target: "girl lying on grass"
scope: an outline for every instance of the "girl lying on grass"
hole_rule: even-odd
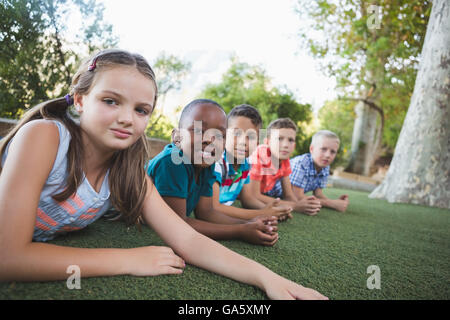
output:
[[[186,262],[245,283],[256,286],[265,291],[270,299],[327,299],[313,289],[306,288],[279,276],[263,266],[232,251],[194,230],[166,205],[144,170],[148,157],[144,132],[156,103],[157,89],[153,71],[143,57],[120,50],[105,50],[83,64],[73,79],[71,94],[36,106],[27,112],[17,126],[1,141],[2,169],[0,177],[0,281],[42,281],[67,279],[66,269],[70,265],[79,265],[82,276],[89,277],[125,274],[140,276],[182,273]],[[96,220],[112,206],[120,211],[128,224],[136,224],[140,217],[159,234],[169,247],[150,246],[128,249],[92,249],[65,247],[44,243],[59,234],[80,229]],[[73,103],[80,116],[79,124],[72,119],[68,110]]]

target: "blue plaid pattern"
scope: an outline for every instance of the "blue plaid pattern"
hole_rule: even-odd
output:
[[[300,155],[290,159],[290,161],[292,172],[289,177],[292,185],[304,189],[305,193],[316,190],[318,188],[324,189],[326,187],[329,174],[330,174],[330,166],[323,168],[318,174],[315,168],[311,154],[307,152],[307,154]],[[273,197],[282,197],[282,188],[281,183],[279,180],[275,185],[273,189],[266,194]]]

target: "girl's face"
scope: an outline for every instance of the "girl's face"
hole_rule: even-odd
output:
[[[144,133],[150,116],[154,108],[155,92],[155,85],[153,81],[142,74],[135,67],[127,66],[118,66],[100,71],[95,78],[88,94],[84,95],[74,94],[74,103],[80,115],[80,126],[82,131],[99,151],[114,151],[126,149],[136,142]]]

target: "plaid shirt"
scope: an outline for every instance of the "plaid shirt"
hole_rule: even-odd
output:
[[[292,172],[289,177],[292,185],[304,189],[304,193],[315,190],[319,188],[323,189],[326,187],[329,174],[330,174],[330,166],[323,168],[318,174],[314,166],[314,162],[310,153],[306,154],[300,155],[290,159],[290,161]],[[277,182],[272,190],[270,190],[267,194],[273,197],[282,197],[282,190],[281,183]]]

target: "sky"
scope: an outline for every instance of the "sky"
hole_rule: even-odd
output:
[[[185,105],[198,96],[200,92],[207,83],[218,83],[222,75],[230,65],[230,57],[234,54],[243,62],[264,68],[275,86],[285,86],[294,93],[299,103],[311,103],[315,111],[320,108],[325,100],[334,98],[334,80],[325,77],[317,68],[317,62],[302,49],[297,35],[301,22],[294,9],[295,0],[140,0],[103,0],[105,7],[104,20],[113,25],[113,32],[120,38],[119,48],[139,53],[152,62],[162,52],[173,55],[191,63],[191,72],[184,80],[180,91],[169,93],[164,102],[164,110],[170,113],[176,107]]]

